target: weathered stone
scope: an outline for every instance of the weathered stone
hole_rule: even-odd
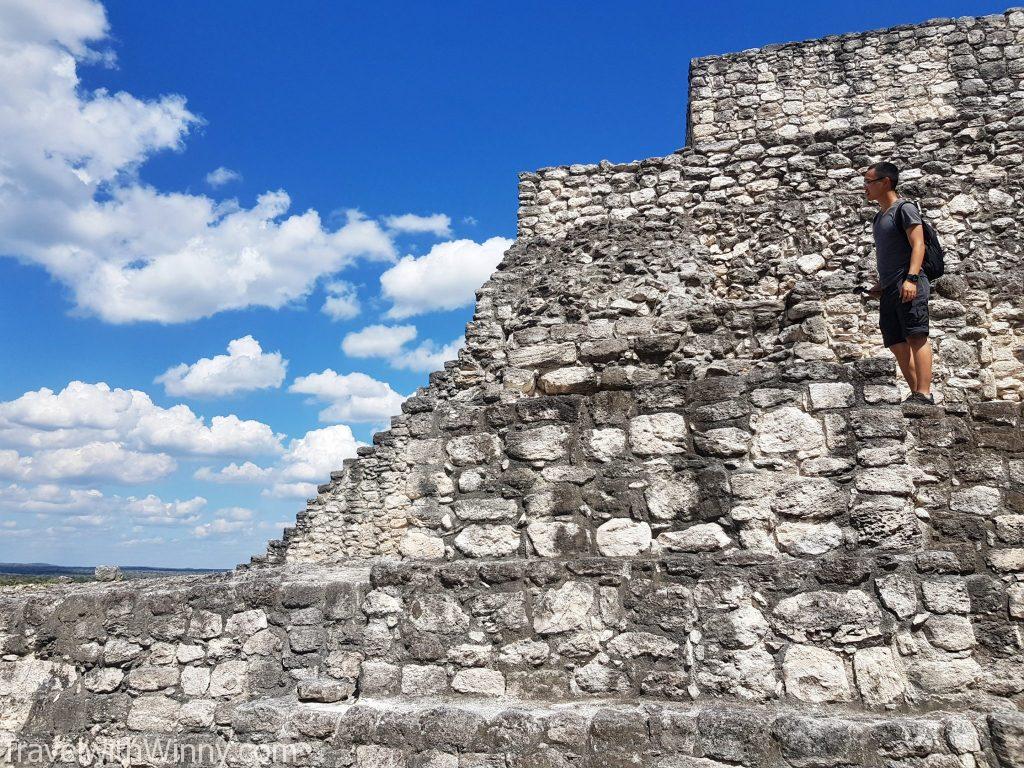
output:
[[[652,537],[650,526],[645,522],[636,521],[625,518],[614,518],[597,527],[596,536],[596,543],[601,554],[608,557],[631,557],[647,551],[651,545]]]
[[[539,599],[535,608],[533,622],[534,630],[540,634],[556,634],[596,626],[600,626],[599,620],[594,615],[595,591],[593,586],[587,583],[570,581],[558,588],[545,591]]]
[[[635,417],[631,420],[629,426],[629,446],[634,453],[641,456],[655,456],[675,454],[685,452],[688,433],[686,422],[683,416],[673,413],[659,413]]]
[[[786,651],[783,663],[783,676],[787,693],[802,701],[817,703],[850,700],[851,693],[842,658],[838,655],[823,649],[804,645],[792,645]]]
[[[521,536],[519,532],[510,525],[467,525],[454,539],[455,546],[462,552],[471,557],[499,557],[512,555],[519,549]]]
[[[754,448],[762,454],[772,454],[795,453],[802,456],[818,455],[824,447],[824,432],[820,423],[808,414],[793,406],[783,406],[766,413],[757,420],[754,426]]]
[[[881,616],[878,606],[867,594],[860,590],[851,590],[846,592],[832,592],[822,591],[806,592],[780,601],[773,612],[773,624],[780,633],[793,640],[800,642],[829,639],[839,643],[859,641],[879,636],[881,632]]]

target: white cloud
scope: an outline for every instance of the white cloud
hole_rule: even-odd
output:
[[[325,229],[315,209],[287,215],[292,201],[284,190],[266,190],[249,209],[233,199],[218,201],[206,196],[160,191],[138,179],[139,166],[158,152],[182,150],[186,137],[204,121],[188,109],[180,94],[141,99],[123,91],[85,90],[78,79],[78,63],[103,59],[86,44],[105,38],[106,18],[99,2],[8,0],[0,5],[0,113],[18,117],[0,121],[0,253],[40,266],[69,288],[78,311],[116,324],[137,321],[180,322],[206,317],[221,311],[256,306],[278,308],[305,297],[322,277],[330,276],[361,258],[394,259],[392,235],[354,209],[338,229]]]
[[[430,233],[440,237],[447,237],[451,235],[450,218],[444,214],[435,214],[424,216],[413,214],[402,214],[404,215],[388,216],[383,219],[388,228],[397,232],[414,234],[425,233]]]
[[[312,498],[317,495],[317,483],[308,483],[296,482],[294,483],[275,483],[271,488],[261,491],[261,495],[268,497],[283,499]]]
[[[446,361],[456,359],[458,352],[464,345],[465,341],[464,337],[460,337],[443,346],[439,346],[431,340],[426,340],[413,349],[403,350],[388,361],[392,366],[399,369],[406,369],[419,372],[427,372],[442,369]]]
[[[123,483],[138,483],[156,480],[171,474],[177,467],[175,460],[164,453],[145,453],[127,450],[117,442],[91,442],[80,446],[39,451],[32,456],[21,456],[15,451],[8,450],[0,451],[0,476],[27,482],[63,481],[68,482],[82,482],[105,480]]]
[[[138,390],[112,389],[104,382],[93,384],[73,380],[58,394],[47,388],[26,393],[12,401],[0,402],[0,445],[30,448],[34,450],[80,447],[95,442],[119,442],[127,449],[143,451],[165,451],[173,454],[247,456],[255,454],[276,454],[281,452],[283,435],[274,433],[268,425],[252,420],[242,420],[234,415],[211,417],[209,425],[182,403],[166,409],[155,405],[146,393]]]
[[[474,300],[476,291],[492,273],[513,241],[500,237],[493,237],[480,244],[466,238],[437,244],[423,257],[406,256],[380,276],[383,296],[394,304],[386,314],[393,318],[400,319],[437,310],[449,310],[470,305]]]
[[[185,501],[165,502],[153,494],[140,499],[132,497],[124,506],[124,512],[138,525],[185,525],[190,524],[198,520],[198,513],[207,503],[206,499],[198,496]]]
[[[206,182],[211,186],[216,188],[224,185],[230,182],[241,180],[242,176],[239,172],[221,166],[216,169],[208,173],[205,178]]]
[[[478,224],[478,220],[474,216],[468,215],[464,217],[461,222],[469,226],[475,226]]]
[[[274,471],[272,468],[263,468],[250,461],[246,461],[240,465],[233,462],[217,470],[207,467],[201,467],[194,473],[193,477],[199,480],[217,483],[231,483],[252,484],[264,482],[272,476]]]
[[[9,513],[31,513],[42,519],[59,516],[64,523],[102,520],[113,524],[134,526],[138,530],[150,525],[190,525],[198,521],[200,512],[207,502],[199,496],[184,500],[165,501],[152,493],[144,497],[112,495],[107,496],[97,488],[70,488],[55,484],[21,485],[14,483],[0,487],[0,510]]]
[[[289,387],[290,392],[312,395],[310,402],[325,402],[331,404],[319,413],[319,420],[326,422],[379,423],[400,412],[405,397],[393,390],[389,384],[359,372],[342,375],[329,368],[322,372],[299,377]]]
[[[357,332],[348,333],[344,338],[341,344],[341,348],[348,356],[361,358],[372,357],[392,357],[398,354],[406,343],[413,340],[417,335],[417,329],[412,325],[387,326],[383,325],[370,325]]]
[[[264,491],[262,495],[280,498],[312,497],[316,495],[316,484],[328,481],[331,471],[342,469],[344,459],[356,457],[359,444],[348,425],[339,424],[307,432],[302,438],[290,441],[287,452],[280,462],[278,481],[270,488]]]
[[[354,318],[359,314],[360,308],[356,287],[352,284],[344,281],[332,281],[325,286],[326,296],[322,309],[323,313],[335,320],[344,320]]]
[[[168,395],[189,397],[224,396],[238,392],[279,387],[284,380],[288,361],[283,360],[280,352],[264,353],[258,341],[249,335],[228,342],[228,354],[201,359],[191,365],[184,363],[177,365],[155,378],[154,382],[163,384]]]
[[[247,521],[237,520],[229,520],[222,518],[218,518],[209,523],[196,526],[193,530],[194,535],[199,538],[205,538],[211,535],[220,534],[236,533],[251,527]]]

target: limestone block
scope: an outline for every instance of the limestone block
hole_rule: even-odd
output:
[[[138,697],[132,702],[127,719],[127,725],[129,729],[141,731],[152,731],[160,733],[170,733],[175,731],[180,721],[182,704],[166,696],[158,694],[151,694]]]
[[[733,542],[718,523],[695,524],[683,530],[661,533],[657,539],[657,545],[662,551],[677,552],[713,552],[722,550],[733,546]]]
[[[513,521],[519,516],[519,509],[515,500],[496,497],[488,498],[462,499],[456,501],[452,506],[453,511],[460,520],[475,522],[492,522],[497,521],[506,522]]]
[[[526,529],[531,543],[538,554],[543,557],[558,557],[580,551],[584,544],[581,527],[575,523],[555,521],[536,521],[530,523]]]
[[[971,600],[965,584],[959,580],[954,581],[926,581],[921,583],[925,606],[934,613],[947,614],[968,614],[971,609]]]
[[[845,512],[847,508],[847,494],[840,486],[827,478],[807,477],[784,483],[775,493],[771,501],[771,508],[776,514],[805,519],[822,519],[834,517]]]
[[[462,552],[471,557],[500,557],[512,555],[519,549],[521,537],[519,531],[510,525],[467,525],[454,539],[455,546]]]
[[[486,463],[497,459],[501,453],[500,441],[497,436],[489,433],[476,434],[456,437],[448,441],[445,447],[446,453],[455,466],[471,466]]]
[[[639,656],[664,657],[673,657],[680,646],[666,637],[647,632],[624,632],[613,638],[608,644],[609,650],[625,658],[634,658]]]
[[[180,721],[182,726],[189,729],[207,728],[213,725],[215,709],[217,705],[216,701],[199,699],[184,702],[181,708]]]
[[[228,619],[225,625],[225,632],[244,640],[268,626],[266,612],[262,609],[254,609],[233,614]]]
[[[131,669],[128,675],[128,683],[130,688],[141,691],[154,691],[177,685],[179,678],[179,669],[174,666],[142,666]]]
[[[542,374],[539,378],[537,384],[541,391],[549,395],[558,395],[578,393],[592,393],[597,387],[597,376],[592,368],[580,366],[561,368]]]
[[[963,651],[974,647],[977,643],[971,622],[967,617],[952,615],[930,616],[924,626],[925,632],[932,645],[947,651]]]
[[[682,453],[686,452],[686,442],[689,434],[684,416],[674,413],[660,413],[635,417],[629,421],[629,448],[636,454],[642,456],[655,456]]]
[[[733,427],[721,427],[694,434],[694,445],[699,454],[726,458],[744,456],[749,449],[751,438],[750,432]]]
[[[1009,587],[1007,591],[1009,600],[1009,614],[1012,618],[1024,620],[1024,584],[1016,584]]]
[[[808,386],[811,407],[816,410],[851,407],[854,403],[854,390],[851,384],[843,382],[837,383],[813,383]]]
[[[223,662],[215,667],[211,674],[209,689],[209,697],[216,698],[234,696],[243,693],[246,688],[247,665],[245,661],[236,660]]]
[[[503,696],[505,692],[505,679],[500,671],[480,668],[470,668],[458,671],[454,676],[451,683],[452,688],[461,693],[485,696]]]
[[[636,521],[626,518],[614,518],[600,525],[596,532],[596,542],[601,555],[608,557],[630,557],[646,552],[650,547],[652,539],[652,532],[649,524],[641,521]]]
[[[508,351],[508,363],[510,367],[523,369],[528,368],[555,367],[569,365],[575,362],[577,356],[575,344],[566,342],[559,344],[529,346]]]
[[[914,490],[913,478],[909,467],[884,467],[864,469],[858,472],[855,482],[857,490],[866,493],[904,496],[911,495]]]
[[[972,514],[987,517],[992,517],[1000,512],[1002,503],[1000,490],[991,486],[978,485],[965,489],[956,491],[950,495],[950,507],[952,511],[968,514]]]
[[[918,609],[917,593],[914,581],[910,578],[899,574],[877,578],[876,584],[879,595],[884,606],[894,613],[898,618],[905,619],[915,614]]]
[[[623,455],[626,449],[626,433],[621,429],[609,427],[591,430],[587,433],[586,442],[590,453],[597,460],[603,462],[609,462]]]
[[[775,530],[776,539],[780,549],[788,554],[796,556],[813,556],[820,555],[837,548],[842,544],[844,539],[842,529],[833,523],[825,523],[783,522],[778,525]]]
[[[470,617],[463,609],[457,597],[452,592],[437,592],[417,595],[409,604],[408,619],[412,626],[421,631],[446,634],[453,633],[461,633],[467,631],[470,625]]]
[[[554,460],[562,458],[566,453],[569,440],[569,434],[565,427],[554,425],[548,425],[509,433],[506,437],[506,449],[510,457],[527,461],[548,460]]]
[[[403,536],[399,543],[399,550],[403,557],[416,560],[437,560],[445,558],[445,545],[443,539],[417,528],[410,528]]]
[[[256,632],[246,640],[242,647],[242,652],[244,656],[273,656],[279,653],[283,646],[283,641],[275,632],[268,629],[263,629]]]
[[[939,659],[925,659],[915,658],[907,661],[907,673],[909,680],[925,691],[940,694],[961,694],[973,686],[981,674],[981,668],[977,661],[972,658],[960,658],[950,657]]]
[[[443,693],[448,689],[448,677],[443,667],[432,665],[419,665],[409,664],[402,667],[401,672],[401,691],[404,696],[422,696]]]
[[[881,635],[881,613],[877,605],[864,591],[854,589],[843,592],[818,591],[804,592],[780,601],[773,612],[773,624],[778,632],[791,639],[800,642],[825,640],[830,639],[837,643],[857,642]]]
[[[853,698],[842,657],[830,651],[812,646],[800,645],[791,645],[785,652],[783,663],[783,678],[787,693],[801,701],[816,703],[846,701]]]
[[[756,420],[752,418],[754,426],[754,448],[762,454],[778,454],[795,453],[800,457],[820,455],[825,445],[825,438],[822,426],[815,418],[793,406],[783,406],[759,416]]]
[[[596,593],[593,585],[585,582],[568,581],[560,587],[543,591],[535,606],[533,623],[534,629],[538,634],[557,634],[579,629],[587,629],[601,624],[594,614]]]
[[[648,510],[656,520],[691,520],[697,511],[700,498],[700,488],[695,479],[689,473],[680,473],[669,476],[653,476],[644,492]]]
[[[223,620],[220,615],[209,611],[201,610],[194,610],[189,621],[188,635],[193,638],[206,639],[210,639],[219,636],[223,629]]]
[[[206,667],[200,667],[188,666],[181,669],[180,682],[182,692],[187,696],[202,696],[207,692],[211,676],[211,670]]]
[[[550,649],[547,643],[531,640],[520,640],[503,646],[499,654],[499,660],[504,664],[515,666],[529,665],[536,666],[544,663],[550,657]]]
[[[905,681],[897,666],[896,660],[889,648],[873,647],[856,650],[854,657],[854,672],[858,689],[865,703],[872,705],[883,705],[902,700],[905,687]]]
[[[124,677],[124,673],[120,670],[115,668],[97,667],[86,673],[83,677],[83,684],[89,690],[96,693],[108,693],[117,690]]]

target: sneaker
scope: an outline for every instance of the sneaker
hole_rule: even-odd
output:
[[[914,391],[902,402],[906,404],[935,405],[934,396],[930,393],[926,395],[923,393]]]

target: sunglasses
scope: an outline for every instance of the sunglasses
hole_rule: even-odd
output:
[[[880,178],[870,179],[864,179],[863,182],[865,186],[876,182],[882,181],[887,177],[878,177]]]

